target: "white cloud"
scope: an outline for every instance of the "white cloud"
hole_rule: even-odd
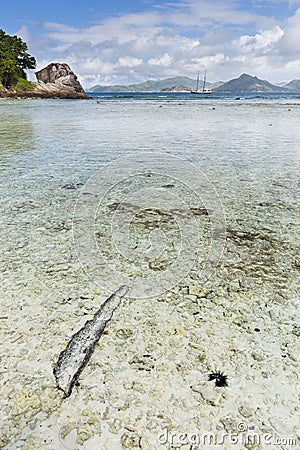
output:
[[[299,73],[300,71],[300,59],[296,59],[298,60],[289,61],[286,66],[288,70],[295,71],[297,73]]]
[[[216,53],[218,54],[207,56],[205,56],[201,58],[196,58],[192,59],[193,62],[199,66],[206,67],[216,64],[218,64],[225,61],[225,55],[222,53]]]
[[[224,1],[220,0],[211,1],[203,0],[192,0],[187,4],[189,4],[192,17],[200,18],[205,20],[209,20],[216,23],[235,25],[240,25],[249,23],[254,21],[257,19],[257,15],[253,13],[248,11],[244,8],[238,7],[238,2],[231,0]]]
[[[286,27],[285,36],[282,42],[281,50],[289,57],[292,55],[300,56],[299,40],[300,42],[300,7],[292,17],[288,18],[285,25]]]
[[[118,60],[121,67],[124,66],[134,68],[132,67],[136,67],[143,63],[143,59],[131,57],[129,56],[127,57],[120,57],[119,60]]]
[[[148,64],[150,65],[159,66],[170,66],[170,65],[173,61],[173,57],[172,57],[167,53],[166,52],[163,56],[156,58],[151,58],[148,60]]]
[[[286,78],[295,77],[300,57],[300,9],[293,13],[292,4],[290,12],[291,16],[282,21],[258,13],[261,8],[251,9],[240,0],[182,0],[156,6],[148,11],[111,17],[81,29],[60,24],[45,22],[39,26],[43,34],[41,41],[31,42],[31,53],[37,57],[39,69],[42,61],[60,60],[69,63],[87,87],[93,84],[118,84],[138,82],[151,78],[161,78],[178,75],[183,75],[195,77],[198,69],[207,69],[209,80],[224,80],[248,71],[255,75],[265,78],[271,74],[271,81],[281,80],[280,72]],[[278,3],[282,0],[252,0],[251,6]],[[22,26],[21,30],[25,33],[26,29]],[[295,5],[297,0],[291,1]]]
[[[22,39],[22,40],[28,44],[30,41],[30,34],[27,27],[24,24],[15,34]]]
[[[257,14],[247,11],[245,7],[238,7],[238,2],[234,0],[216,0],[212,1],[206,0],[183,0],[179,2],[167,3],[164,10],[164,15],[165,21],[179,27],[194,27],[203,26],[207,27],[217,26],[218,24],[225,25],[238,25],[238,26],[252,22],[260,18]]]
[[[235,41],[234,44],[237,44],[240,48],[242,52],[253,52],[255,53],[259,51],[265,53],[269,52],[273,49],[275,44],[283,37],[285,33],[283,29],[277,26],[271,30],[262,31],[253,36],[245,35],[241,36],[238,41]]]

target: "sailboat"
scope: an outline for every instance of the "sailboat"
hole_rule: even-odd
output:
[[[212,89],[206,89],[206,68],[205,70],[203,80],[202,90],[199,90],[199,72],[198,70],[196,85],[196,89],[191,91],[192,94],[208,94],[212,93]]]

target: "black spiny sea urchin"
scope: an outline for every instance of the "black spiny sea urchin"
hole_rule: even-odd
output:
[[[222,372],[218,371],[216,372],[211,372],[209,375],[209,376],[208,380],[211,381],[215,380],[215,386],[220,387],[224,387],[228,386],[227,379],[229,377]]]

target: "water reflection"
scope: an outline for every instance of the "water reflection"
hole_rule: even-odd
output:
[[[0,168],[3,169],[9,167],[13,168],[18,166],[24,153],[32,149],[35,145],[34,127],[31,112],[29,109],[23,108],[17,102],[7,101],[6,100],[1,102],[0,107]]]

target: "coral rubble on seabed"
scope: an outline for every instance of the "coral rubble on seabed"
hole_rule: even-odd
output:
[[[297,265],[293,263],[295,255],[293,247],[258,228],[236,229],[229,223],[227,250],[222,263],[213,277],[202,286],[197,285],[196,271],[168,292],[154,299],[127,299],[115,313],[71,397],[64,400],[56,387],[51,365],[68,340],[95,312],[95,306],[104,295],[82,272],[69,246],[70,224],[56,221],[48,223],[49,240],[46,246],[63,250],[49,260],[40,254],[37,268],[26,264],[32,249],[25,237],[15,245],[13,261],[1,264],[7,276],[1,287],[1,298],[5,300],[9,288],[11,298],[3,303],[1,313],[2,362],[1,367],[1,409],[2,413],[1,446],[28,449],[50,448],[116,449],[137,448],[149,449],[172,448],[169,441],[163,445],[157,438],[166,430],[173,433],[174,443],[181,433],[186,433],[188,437],[205,432],[220,435],[238,432],[241,423],[251,432],[273,436],[297,438],[297,388],[299,384],[297,343],[299,339],[299,328],[295,323]],[[221,387],[208,380],[209,372],[225,372],[229,386]],[[255,446],[245,443],[244,448],[264,449],[263,443]],[[231,448],[230,443],[225,443],[222,448]],[[7,251],[12,249],[7,241]],[[22,266],[16,263],[22,259]]]

